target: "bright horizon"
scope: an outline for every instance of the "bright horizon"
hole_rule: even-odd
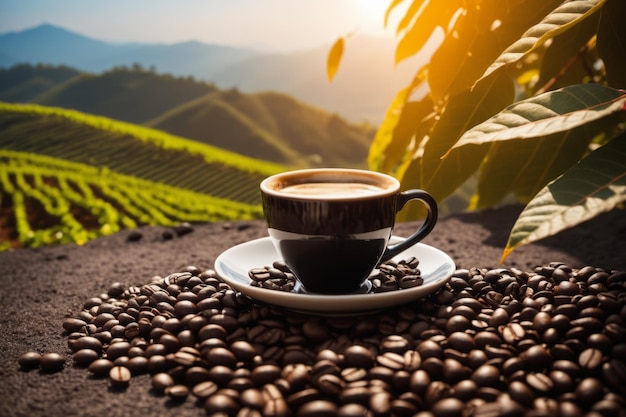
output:
[[[250,48],[271,52],[280,52],[311,48],[332,43],[339,37],[354,33],[358,35],[394,38],[395,19],[402,13],[397,9],[391,16],[393,20],[385,30],[384,13],[390,2],[386,0],[184,0],[176,2],[169,0],[110,0],[103,2],[83,0],[0,0],[0,33],[15,32],[28,29],[47,23],[99,40],[111,42],[174,43],[194,40],[221,45]]]

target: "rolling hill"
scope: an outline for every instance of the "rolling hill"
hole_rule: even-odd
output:
[[[53,83],[54,67],[20,65],[0,71],[0,100],[35,103],[47,106],[61,107],[104,116],[128,122],[142,124],[248,156],[296,166],[341,166],[364,167],[369,146],[375,132],[371,126],[350,124],[338,116],[301,102],[283,94],[269,92],[245,94],[236,89],[220,90],[211,84],[195,80],[190,77],[176,77],[158,74],[140,67],[115,69],[99,75],[80,73],[60,79],[58,83]],[[16,93],[29,90],[33,83],[44,78],[49,88],[37,95]]]
[[[144,224],[174,225],[186,221],[202,222],[233,219],[256,218],[261,217],[259,184],[262,179],[287,167],[256,160],[155,130],[106,118],[58,108],[0,103],[0,240],[13,246],[73,241],[78,243],[128,227]]]
[[[21,63],[63,65],[98,74],[121,66],[130,67],[137,65],[181,77],[193,77],[216,85],[222,89],[238,88],[242,92],[251,93],[272,90],[293,96],[299,100],[338,114],[350,121],[360,123],[366,121],[375,125],[381,123],[388,106],[397,91],[411,82],[417,67],[413,59],[394,65],[395,40],[368,37],[357,34],[347,41],[341,69],[331,84],[326,77],[326,58],[331,46],[323,44],[319,47],[290,53],[261,53],[257,51],[197,42],[171,44],[110,43],[91,38],[59,27],[44,24],[23,31],[0,34],[0,67],[8,68]]]

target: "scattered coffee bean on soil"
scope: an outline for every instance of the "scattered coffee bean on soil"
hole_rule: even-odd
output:
[[[86,301],[83,310],[63,323],[75,366],[84,366],[93,377],[109,378],[110,386],[121,391],[139,374],[151,374],[151,390],[170,406],[193,400],[210,415],[241,416],[470,416],[623,416],[626,405],[626,273],[587,266],[576,270],[561,263],[551,263],[527,272],[515,269],[457,269],[448,284],[425,298],[381,312],[353,317],[316,317],[256,302],[226,285],[214,271],[189,267],[165,277],[153,277],[143,285],[124,288],[115,282],[109,290]],[[17,360],[23,370],[62,371],[67,358],[55,353],[27,352]],[[268,279],[290,273],[279,263],[258,272]],[[401,269],[399,264],[378,269],[400,278],[390,268]],[[416,275],[417,264],[407,262],[408,275]]]

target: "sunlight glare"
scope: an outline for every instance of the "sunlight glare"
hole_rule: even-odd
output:
[[[387,9],[390,4],[390,0],[353,0],[353,4],[364,24],[371,25],[376,25],[376,28],[382,28],[384,23],[384,16]]]

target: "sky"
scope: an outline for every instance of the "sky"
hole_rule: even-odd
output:
[[[277,52],[310,48],[333,43],[338,37],[353,34],[394,37],[394,23],[384,28],[384,13],[391,0],[0,0],[0,33],[24,30],[46,22],[100,40],[117,42],[175,43],[191,40]],[[400,6],[390,18],[401,16]]]

